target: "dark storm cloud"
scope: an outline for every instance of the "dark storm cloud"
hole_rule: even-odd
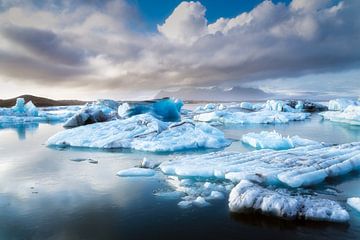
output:
[[[13,43],[31,52],[36,56],[44,58],[44,60],[66,65],[79,65],[84,63],[85,58],[85,54],[83,50],[74,47],[69,43],[64,42],[58,35],[51,31],[25,27],[11,26],[11,25],[2,29],[1,32],[2,37],[9,39]]]

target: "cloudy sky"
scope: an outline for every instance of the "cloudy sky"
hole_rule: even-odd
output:
[[[281,95],[298,96],[308,96],[360,96],[360,0],[303,0],[281,1],[235,0],[188,2],[169,0],[60,1],[0,0],[0,99],[27,93],[60,99],[64,98],[93,99],[99,98],[136,99],[150,98],[160,90],[175,90],[180,88],[217,86],[223,88],[238,86],[256,88]]]

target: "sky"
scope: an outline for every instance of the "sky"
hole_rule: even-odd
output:
[[[0,0],[0,98],[8,98],[23,94],[33,94],[58,99],[78,99],[91,100],[99,98],[106,98],[134,100],[152,98],[161,90],[174,90],[188,88],[217,87],[227,89],[233,87],[252,87],[281,96],[314,98],[318,96],[360,97],[360,0],[291,0],[285,1],[229,0],[180,1],[174,0],[85,0],[81,1],[39,0]]]

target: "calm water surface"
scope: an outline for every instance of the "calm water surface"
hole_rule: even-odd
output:
[[[138,165],[144,156],[153,159],[165,160],[174,157],[172,155],[125,151],[97,151],[73,149],[62,150],[47,148],[44,144],[49,137],[62,129],[61,124],[54,125],[44,124],[34,124],[25,126],[7,126],[0,131],[0,239],[251,239],[273,239],[279,237],[286,239],[360,239],[360,214],[344,204],[349,196],[360,196],[360,174],[355,172],[345,177],[328,180],[325,184],[315,187],[316,192],[329,187],[337,191],[337,194],[324,196],[339,201],[349,212],[352,220],[347,224],[332,224],[312,222],[295,222],[285,221],[259,215],[236,215],[228,213],[227,200],[214,202],[211,206],[202,208],[179,209],[177,199],[165,199],[157,197],[152,193],[169,188],[161,175],[149,178],[121,178],[116,176],[116,171]],[[324,142],[337,144],[355,141],[360,141],[360,127],[351,126],[323,121],[318,115],[313,115],[311,120],[280,125],[246,125],[235,128],[222,128],[226,136],[236,141],[227,149],[239,151],[251,151],[252,149],[238,141],[244,133],[265,130],[275,130],[285,135],[295,135]],[[97,164],[86,161],[77,162],[72,160],[78,158],[90,158],[97,161]]]

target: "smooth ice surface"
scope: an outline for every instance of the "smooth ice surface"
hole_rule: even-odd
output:
[[[121,170],[117,172],[117,175],[123,177],[147,177],[155,175],[155,170],[143,168],[139,168],[133,167],[135,168],[132,168]]]
[[[257,149],[266,149],[283,150],[301,146],[311,145],[315,144],[319,144],[318,142],[311,140],[302,138],[298,136],[289,137],[284,137],[280,134],[274,131],[270,132],[266,131],[263,131],[259,133],[253,133],[253,132],[246,134],[242,136],[242,141],[247,144]]]
[[[232,112],[224,110],[225,111],[217,111],[195,115],[194,118],[195,121],[205,122],[209,122],[215,124],[270,124],[287,123],[290,121],[299,121],[304,120],[311,115],[308,113],[278,112],[278,111],[263,110],[256,112],[251,112],[247,113],[243,112]]]
[[[177,100],[166,98],[165,99],[161,99],[149,101],[129,103],[124,103],[119,106],[118,111],[118,115],[122,118],[126,118],[137,115],[146,113],[150,114],[156,118],[163,121],[180,121],[181,117],[180,113],[183,105],[183,101],[176,99]]]
[[[336,222],[345,222],[349,220],[349,215],[346,210],[342,208],[339,204],[331,200],[307,196],[292,196],[285,190],[270,190],[246,180],[242,180],[239,184],[234,187],[231,192],[229,198],[229,207],[231,212],[242,212],[250,210],[260,211],[261,213],[277,217],[291,219],[299,219]]]
[[[360,125],[360,106],[350,105],[343,110],[345,111],[329,111],[321,113],[320,114],[324,119],[336,122],[344,123],[352,125]]]
[[[349,99],[333,99],[335,100],[330,100],[328,104],[328,109],[331,111],[341,111],[345,110],[348,106],[355,106],[360,105],[360,102],[358,101],[353,100]]]
[[[63,126],[67,128],[77,127],[80,126],[94,123],[99,122],[103,122],[116,119],[117,117],[117,108],[119,104],[115,101],[111,100],[100,100],[91,104],[87,104],[81,108],[81,109],[65,122]]]
[[[297,187],[313,185],[322,182],[328,177],[333,177],[343,175],[355,170],[360,169],[360,142],[351,143],[328,147],[318,144],[281,151],[269,150],[260,150],[244,153],[223,151],[200,155],[179,157],[169,161],[164,162],[159,166],[162,172],[168,175],[175,175],[181,177],[196,177],[209,178],[228,179],[235,182],[245,179],[270,184],[282,183],[291,187]]]
[[[355,209],[360,212],[360,198],[358,197],[351,197],[353,198],[348,198],[347,200],[347,204],[354,208]]]
[[[165,152],[170,151],[178,151],[190,149],[209,148],[221,148],[229,145],[230,143],[221,131],[207,124],[201,123],[195,123],[191,121],[186,121],[174,123],[163,122],[148,114],[136,115],[130,118],[122,120],[117,120],[101,123],[97,123],[66,130],[58,133],[48,139],[47,144],[61,146],[85,147],[96,148],[128,148],[145,151],[161,151]]]

